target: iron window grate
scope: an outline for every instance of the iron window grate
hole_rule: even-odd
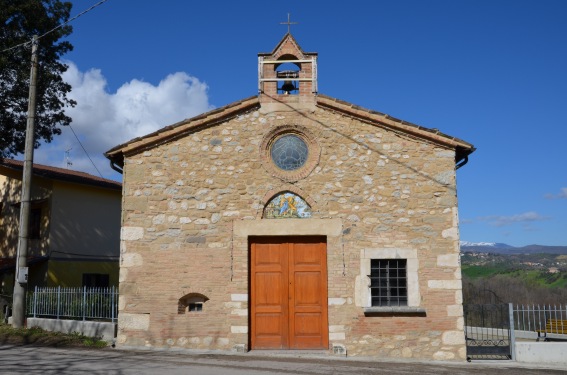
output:
[[[371,259],[370,287],[371,291],[371,306],[407,306],[408,299],[407,294],[407,259]]]

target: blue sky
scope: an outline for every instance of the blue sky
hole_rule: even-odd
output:
[[[513,245],[567,245],[567,166],[564,146],[567,138],[567,21],[567,1],[476,0],[326,1],[184,1],[180,0],[140,1],[110,0],[73,22],[74,32],[69,38],[75,50],[64,57],[72,67],[66,75],[79,105],[70,112],[75,121],[71,124],[103,176],[118,179],[100,154],[117,144],[210,109],[257,94],[257,52],[270,52],[288,30],[281,24],[291,12],[291,32],[305,51],[319,53],[319,92],[400,118],[468,141],[477,147],[468,164],[457,172],[462,241],[504,242]],[[70,149],[71,168],[97,174],[71,133],[66,128],[62,137],[36,151],[36,162],[59,166],[65,163],[65,150]],[[75,0],[72,16],[90,7],[96,0]]]

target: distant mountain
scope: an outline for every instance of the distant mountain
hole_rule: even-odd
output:
[[[567,255],[567,246],[555,246],[531,245],[520,247],[516,247],[501,243],[480,242],[476,243],[472,242],[462,241],[460,242],[461,252],[479,252],[499,254],[535,254],[539,253]]]
[[[484,242],[477,242],[477,243],[465,241],[460,241],[460,243],[461,247],[465,246],[466,247],[476,247],[480,246],[481,247],[502,248],[512,248],[513,246],[502,243]]]

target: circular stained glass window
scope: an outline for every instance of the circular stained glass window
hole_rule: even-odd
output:
[[[308,155],[308,148],[306,143],[299,137],[292,134],[288,134],[277,139],[273,144],[271,148],[271,157],[273,162],[280,168],[287,171],[295,170],[302,167],[306,162]]]

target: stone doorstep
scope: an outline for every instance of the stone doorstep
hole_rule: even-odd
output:
[[[305,358],[326,358],[334,356],[332,352],[327,349],[313,350],[297,350],[291,349],[283,350],[266,350],[256,349],[243,353],[246,355],[262,357],[262,356],[269,357],[282,357]]]

